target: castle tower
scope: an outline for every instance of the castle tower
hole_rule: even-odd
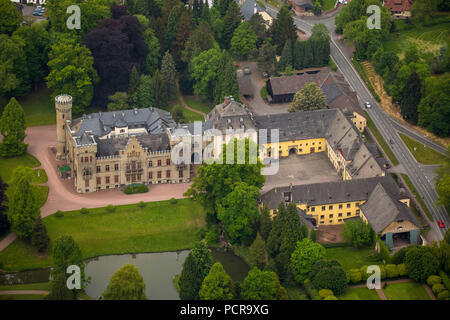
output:
[[[55,97],[56,121],[56,130],[57,140],[56,138],[57,143],[56,150],[57,148],[56,158],[61,159],[65,158],[66,148],[66,132],[65,134],[66,124],[67,120],[71,121],[72,115],[72,96],[63,94]]]

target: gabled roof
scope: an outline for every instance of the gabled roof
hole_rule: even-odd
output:
[[[385,189],[382,184],[377,184],[371,194],[367,202],[362,205],[361,209],[364,215],[376,233],[379,234],[389,226],[392,222],[403,220],[408,220],[419,228],[421,226],[418,220],[410,210],[407,205],[393,198]]]
[[[97,156],[102,157],[108,156],[119,155],[119,152],[125,150],[125,149],[131,138],[129,137],[113,137],[115,138],[103,139],[97,139]],[[157,134],[143,135],[134,136],[141,146],[147,150],[145,151],[151,152],[166,151],[170,150],[170,142],[168,137],[166,133],[161,133]]]
[[[395,12],[408,11],[411,9],[412,4],[412,0],[384,0],[384,6],[389,8],[390,10]]]
[[[328,76],[331,71],[327,66],[323,68],[315,68],[305,69],[298,73],[294,75],[290,76],[270,77],[268,81],[270,84],[273,94],[276,95],[294,94],[298,91],[302,89],[305,84],[313,82],[317,84],[319,88]]]
[[[240,11],[243,16],[245,20],[250,20],[251,18],[255,13],[255,7],[256,9],[256,13],[263,12],[265,11],[263,7],[262,7],[254,0],[246,0],[241,7]]]

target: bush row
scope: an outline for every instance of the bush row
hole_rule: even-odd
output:
[[[426,283],[427,281],[428,286],[430,286],[433,293],[439,300],[446,300],[450,298],[450,282],[449,278],[445,272],[441,271],[440,272],[440,276],[434,275],[432,275],[428,277]]]
[[[390,279],[405,276],[407,275],[407,272],[405,264],[393,265],[395,264],[389,264],[385,265],[377,265],[380,269],[380,276],[381,280]],[[367,271],[368,266],[364,266],[358,269],[351,269],[347,271],[347,279],[348,283],[356,284],[362,281],[366,281],[371,274],[368,274]]]
[[[124,189],[124,193],[126,194],[130,194],[143,193],[148,192],[148,188],[146,185],[138,184],[130,184]]]
[[[316,290],[308,278],[304,282],[304,288],[308,296],[311,300],[320,300],[322,299],[318,291]]]

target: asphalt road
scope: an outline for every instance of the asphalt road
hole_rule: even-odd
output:
[[[373,107],[367,110],[370,116],[384,138],[387,142],[392,141],[393,142],[390,146],[393,152],[403,167],[433,216],[434,221],[429,223],[432,233],[429,238],[433,240],[438,240],[442,239],[449,224],[450,220],[448,215],[442,206],[436,207],[435,203],[438,196],[435,189],[435,183],[429,180],[425,174],[421,165],[417,162],[399,136],[398,131],[406,134],[441,153],[445,153],[446,149],[431,141],[419,133],[405,127],[397,122],[384,112],[372,95],[349,60],[345,55],[339,43],[331,36],[330,50],[332,58],[352,88],[356,92],[361,104],[362,102],[369,101]],[[310,35],[313,26],[317,23],[324,23],[333,35],[334,31],[334,16],[322,19],[314,18],[301,19],[298,17],[294,17],[294,22],[298,28]],[[444,221],[446,228],[444,229],[438,227],[437,222],[440,220]],[[276,15],[276,10],[272,8],[266,7],[269,14]]]

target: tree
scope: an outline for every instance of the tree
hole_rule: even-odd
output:
[[[408,276],[414,280],[420,282],[425,282],[427,278],[431,275],[437,274],[439,270],[439,261],[433,253],[431,248],[424,246],[412,248],[406,252],[404,262],[407,268],[408,272]]]
[[[249,21],[248,21],[252,27],[253,31],[257,37],[257,47],[259,48],[263,43],[267,37],[267,33],[265,21],[259,13],[255,14],[253,14]]]
[[[9,37],[5,34],[0,34],[0,95],[7,97],[17,96],[22,95],[29,90],[29,73],[27,63],[23,62],[27,60],[25,53],[25,41],[16,35]]]
[[[22,48],[26,57],[26,61],[28,73],[28,77],[31,83],[37,88],[38,83],[43,79],[48,72],[47,68],[48,56],[50,49],[50,37],[48,32],[42,24],[38,23],[29,26],[23,26],[14,32],[14,35],[20,37],[24,40],[25,46]]]
[[[22,21],[22,17],[20,11],[16,8],[16,4],[8,0],[0,0],[0,34],[6,34],[10,35],[19,28]]]
[[[273,72],[275,68],[274,68],[276,60],[275,61],[276,51],[276,47],[272,44],[270,39],[266,39],[262,45],[259,50],[258,61],[258,66],[261,70],[266,72],[271,73]]]
[[[296,245],[295,249],[291,256],[291,268],[293,271],[296,280],[300,285],[308,278],[309,274],[312,270],[313,266],[315,262],[325,257],[325,248],[321,244],[313,242],[313,241],[305,237],[302,241],[298,241]]]
[[[214,96],[214,103],[218,104],[222,102],[224,97],[229,96],[239,98],[239,84],[238,84],[236,68],[233,63],[231,58],[228,53],[224,51],[222,55],[218,69],[217,79],[214,85],[214,90],[213,88]]]
[[[199,299],[199,294],[203,281],[210,271],[212,264],[212,259],[211,252],[203,242],[197,242],[183,264],[183,269],[180,276],[179,281],[180,292],[179,293],[181,299],[186,300],[194,300]]]
[[[15,98],[11,98],[3,111],[0,121],[0,132],[3,137],[3,139],[0,145],[0,155],[4,157],[10,157],[19,156],[25,153],[28,145],[23,142],[26,136],[25,131],[25,119],[24,112],[21,106]]]
[[[314,0],[314,4],[313,11],[314,15],[318,16],[319,15],[322,13],[322,6],[320,2],[321,1],[316,0],[315,2]]]
[[[441,204],[447,208],[447,211],[450,207],[450,174],[446,174],[443,178],[438,180],[436,184],[436,190],[439,195],[438,202],[436,203]]]
[[[154,105],[154,96],[152,91],[153,89],[153,81],[152,77],[148,75],[142,74],[140,78],[140,84],[137,91],[136,96],[137,94],[137,104],[138,108],[146,108]]]
[[[252,51],[256,49],[257,37],[253,30],[252,25],[248,22],[242,22],[235,30],[233,36],[231,40],[231,48],[230,50],[232,54],[243,60],[247,59],[247,58]]]
[[[153,105],[154,107],[161,108],[167,106],[168,101],[167,90],[167,86],[164,82],[163,78],[159,70],[158,71],[157,69],[152,78],[151,84],[151,88]]]
[[[135,66],[133,66],[130,76],[130,79],[128,88],[128,92],[127,92],[130,102],[133,106],[136,105],[137,101],[137,91],[139,87],[140,83],[140,78]],[[108,98],[111,100],[111,97]]]
[[[259,233],[258,233],[254,241],[250,247],[249,250],[250,255],[249,258],[251,265],[263,270],[266,265],[266,254],[265,245],[264,241]]]
[[[17,233],[18,237],[24,239],[29,239],[32,235],[33,223],[36,217],[39,213],[39,209],[35,195],[29,182],[24,176],[18,182],[15,190],[9,203],[9,210],[8,217],[11,224],[11,230]]]
[[[249,186],[253,186],[259,189],[264,185],[265,177],[261,174],[262,164],[258,159],[253,159],[249,154],[249,150],[254,147],[253,142],[248,139],[239,142],[240,146],[245,146],[244,149],[245,158],[243,163],[237,163],[238,151],[238,140],[236,139],[229,142],[227,146],[223,148],[223,151],[218,160],[210,164],[204,163],[197,168],[197,174],[192,185],[184,195],[190,196],[201,203],[208,214],[214,215],[217,211],[218,206],[221,202],[234,188],[237,183],[243,182]],[[234,150],[234,156],[229,159],[233,159],[233,163],[227,163],[227,154],[228,150]],[[255,160],[256,163],[251,163]]]
[[[165,36],[166,43],[166,47],[163,49],[168,49],[172,47],[172,43],[175,38],[176,33],[182,12],[184,11],[184,9],[179,1],[176,1],[177,4],[170,11],[170,13],[167,19],[166,30],[166,38]]]
[[[280,10],[276,18],[273,22],[271,27],[270,32],[272,36],[272,39],[277,48],[277,54],[281,54],[282,51],[287,41],[289,40],[293,43],[297,38],[297,29],[295,25],[289,9],[285,6],[280,9]]]
[[[241,295],[243,299],[248,300],[287,300],[287,293],[285,289],[281,285],[279,281],[278,277],[274,272],[268,271],[262,271],[255,267],[251,270],[250,270],[241,287]]]
[[[220,262],[216,262],[211,268],[208,274],[204,279],[199,292],[199,296],[201,300],[231,300],[233,296],[232,289],[232,281],[230,277],[226,272]]]
[[[283,71],[288,67],[293,67],[293,54],[292,56],[293,51],[292,46],[292,42],[290,41],[286,41],[286,43],[283,49],[280,59],[278,63],[278,69]]]
[[[67,280],[65,274],[61,272],[55,274],[52,281],[51,280],[50,288],[50,292],[47,298],[47,299],[52,300],[74,300],[74,296],[72,292],[67,288],[67,283],[66,285]]]
[[[314,264],[310,273],[310,278],[313,285],[317,290],[326,289],[332,290],[335,295],[341,295],[347,288],[347,278],[346,273],[338,262],[334,260],[329,261],[321,260],[317,260]]]
[[[212,100],[214,96],[213,92],[217,79],[219,71],[219,66],[221,59],[222,55],[219,49],[213,48],[201,53],[197,56],[193,57],[192,62],[192,69],[191,76],[194,81],[194,93],[206,99]]]
[[[171,100],[175,98],[177,94],[176,89],[176,73],[175,64],[171,54],[167,51],[164,56],[162,60],[161,71],[161,73],[164,85],[165,85],[167,94],[168,100]]]
[[[154,30],[148,27],[144,32],[143,37],[146,44],[148,52],[144,61],[143,62],[143,69],[146,74],[151,75],[158,69],[160,56],[160,46],[158,38],[154,35]]]
[[[214,33],[209,24],[205,21],[201,21],[198,26],[193,32],[185,44],[185,47],[182,53],[182,62],[189,63],[193,57],[197,56],[201,53],[210,49],[214,47],[215,40],[214,37]]]
[[[327,109],[326,99],[323,92],[316,83],[308,83],[303,86],[303,88],[296,93],[290,106],[289,112],[304,111],[314,110],[321,109]]]
[[[236,29],[240,25],[242,18],[238,4],[233,0],[229,5],[225,15],[223,19],[224,26],[223,27],[223,35],[221,43],[221,47],[225,49],[229,49],[231,40]]]
[[[112,101],[108,103],[107,107],[108,111],[113,111],[130,109],[130,106],[128,102],[129,101],[129,97],[127,93],[125,92],[117,92],[113,95],[109,96],[109,100]]]
[[[94,92],[94,86],[98,81],[98,76],[94,66],[94,60],[89,49],[76,43],[75,40],[65,40],[52,45],[49,55],[49,60],[48,65],[50,69],[50,73],[46,78],[48,87],[53,90],[52,97],[64,93],[71,95],[73,100],[73,113],[80,114],[84,112],[85,108],[89,106],[92,100]]]
[[[416,125],[418,117],[417,111],[418,107],[421,100],[421,82],[416,72],[413,72],[409,77],[404,88],[402,100],[400,106],[402,116],[410,122]]]
[[[365,247],[372,245],[375,239],[375,234],[373,230],[370,225],[366,223],[361,219],[355,220],[349,220],[344,222],[342,235],[344,240],[351,245],[356,248],[360,248]]]
[[[11,224],[8,220],[8,216],[7,214],[8,208],[7,203],[6,188],[9,186],[0,178],[0,237],[8,232],[9,232]]]
[[[261,216],[260,217],[260,233],[263,239],[266,240],[269,236],[270,232],[272,228],[272,220],[268,206],[264,203],[263,202],[263,206],[260,211]]]
[[[413,2],[411,9],[412,20],[414,24],[423,25],[421,24],[426,24],[430,23],[431,16],[437,9],[438,1],[434,0],[418,0]]]
[[[39,252],[44,252],[48,247],[50,240],[50,239],[47,233],[47,230],[40,217],[39,215],[35,220],[32,230],[32,245],[37,248]]]
[[[62,275],[66,283],[67,277],[66,272],[68,267],[72,265],[76,265],[80,268],[81,278],[81,288],[83,289],[85,285],[84,275],[84,262],[81,250],[77,244],[71,236],[64,235],[55,240],[52,246],[52,250],[53,266],[52,273],[54,281],[58,280],[58,275]],[[76,297],[80,290],[74,289],[73,288],[72,293],[73,297]]]
[[[173,59],[180,70],[183,66],[182,59],[182,53],[185,49],[186,43],[190,36],[192,32],[192,20],[189,11],[184,10],[181,15],[176,31],[175,38],[172,45],[172,49]]]
[[[113,274],[107,287],[105,292],[103,293],[103,297],[107,300],[146,300],[145,289],[146,285],[136,266],[132,264],[126,264]]]
[[[224,198],[218,206],[217,215],[218,219],[222,222],[225,230],[232,244],[245,244],[249,245],[254,239],[255,235],[255,229],[254,227],[259,217],[259,215],[256,201],[260,192],[257,187],[248,185],[244,182],[239,182],[234,185],[233,190]]]

